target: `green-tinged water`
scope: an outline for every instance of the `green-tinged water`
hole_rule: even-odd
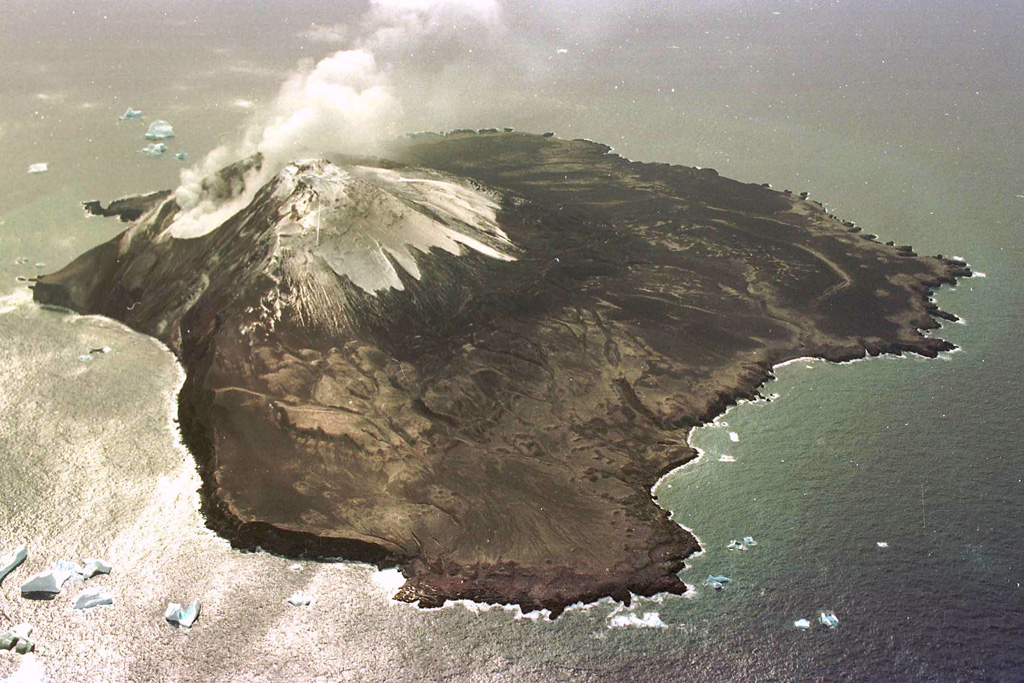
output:
[[[713,167],[726,176],[804,191],[870,231],[926,254],[960,255],[984,275],[938,291],[939,306],[965,318],[934,333],[963,347],[938,359],[886,358],[844,365],[793,362],[762,390],[777,399],[738,407],[692,436],[706,455],[662,481],[656,495],[707,549],[682,574],[694,594],[635,601],[629,610],[606,601],[550,622],[459,605],[429,612],[389,601],[382,576],[366,565],[301,563],[261,553],[241,554],[206,529],[198,509],[198,475],[171,428],[180,369],[166,349],[114,323],[35,307],[18,277],[52,271],[122,230],[115,221],[83,217],[77,202],[175,186],[182,164],[169,155],[185,149],[195,161],[243,127],[252,102],[267,105],[299,57],[321,58],[342,45],[301,37],[309,25],[342,22],[366,8],[201,7],[63,6],[14,2],[0,27],[0,341],[0,553],[21,540],[30,543],[30,560],[0,587],[0,631],[24,620],[36,625],[37,657],[53,680],[819,680],[1024,680],[1024,457],[1020,393],[1024,320],[1024,118],[1020,7],[996,4],[983,12],[944,1],[922,6],[859,2],[729,3],[583,10],[564,3],[502,6],[500,31],[451,41],[394,62],[392,76],[411,129],[509,125],[608,142],[627,157]],[[77,585],[52,603],[26,602],[17,595],[20,581],[54,561],[94,555],[113,561],[114,573],[92,580],[116,592],[116,605],[82,616],[68,608]],[[161,160],[139,155],[145,124],[115,121],[128,105],[173,123],[178,134]],[[204,612],[191,634],[175,632],[161,619],[166,602],[204,598]],[[300,588],[318,597],[311,608],[292,608],[283,599]],[[733,580],[718,593],[700,584],[709,573]],[[834,630],[816,624],[820,611],[834,611],[840,622]],[[18,665],[18,656],[0,651],[0,677]],[[746,535],[759,543],[744,552],[725,548]],[[79,356],[104,345],[113,350],[83,362]],[[51,163],[46,174],[25,173],[36,162]],[[801,617],[813,621],[807,633],[792,626]]]

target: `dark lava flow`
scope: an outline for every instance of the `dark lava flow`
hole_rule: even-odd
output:
[[[650,488],[661,475],[695,457],[686,433],[742,397],[753,397],[776,363],[807,355],[841,362],[868,354],[913,352],[932,357],[953,345],[921,334],[943,316],[929,298],[933,289],[971,273],[962,263],[876,242],[805,199],[724,178],[711,170],[627,161],[597,143],[491,131],[415,136],[395,145],[388,162],[329,158],[296,166],[292,184],[275,175],[247,206],[206,236],[180,240],[165,233],[179,209],[164,193],[121,202],[135,221],[125,232],[36,283],[36,301],[115,318],[168,344],[188,372],[179,399],[180,429],[202,472],[204,511],[211,526],[238,545],[310,557],[341,557],[399,566],[408,580],[398,597],[430,607],[461,598],[561,611],[571,603],[686,590],[677,573],[699,545],[651,499]],[[495,200],[498,224],[512,245],[465,222],[458,195],[449,214],[410,195],[409,183],[457,185]],[[379,246],[379,236],[426,221],[483,243],[481,248],[410,250],[415,266]],[[319,210],[327,177],[337,169],[361,180],[333,197],[341,220],[312,224],[296,207]],[[398,278],[401,286],[370,292],[344,270],[355,251]],[[210,183],[230,195],[243,165],[226,169]],[[486,254],[505,245],[510,261]]]

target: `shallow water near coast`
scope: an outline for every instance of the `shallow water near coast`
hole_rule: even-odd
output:
[[[692,593],[572,608],[557,620],[461,604],[427,612],[390,600],[394,576],[359,563],[314,563],[234,550],[202,523],[194,462],[176,439],[174,399],[182,370],[163,346],[112,321],[37,307],[18,278],[52,271],[123,229],[116,221],[83,217],[78,203],[175,186],[181,162],[139,155],[145,125],[115,121],[129,104],[173,121],[178,134],[171,146],[198,158],[241,127],[252,103],[269,102],[298,58],[324,56],[335,47],[295,37],[310,24],[338,21],[315,8],[257,15],[244,32],[228,30],[235,18],[211,13],[200,30],[190,17],[126,9],[73,20],[14,3],[0,47],[8,86],[0,107],[0,551],[26,541],[30,559],[0,586],[0,631],[25,620],[36,627],[37,656],[53,681],[446,680],[871,680],[1008,681],[1024,679],[1024,540],[1020,330],[1024,329],[1024,135],[1022,82],[1018,9],[1000,6],[980,17],[951,2],[938,2],[933,14],[855,12],[835,7],[766,10],[752,4],[656,17],[660,27],[625,62],[609,59],[634,25],[624,16],[610,18],[589,52],[539,29],[524,6],[505,8],[509,41],[537,46],[536,71],[486,102],[441,110],[409,102],[410,129],[506,125],[607,142],[629,158],[714,167],[728,177],[809,191],[838,215],[923,254],[959,254],[984,275],[938,291],[936,303],[965,320],[933,332],[962,348],[934,359],[888,357],[841,365],[813,361],[788,364],[761,391],[773,399],[739,406],[691,435],[704,456],[660,481],[654,494],[705,546],[682,574]],[[115,592],[116,604],[82,615],[70,611],[70,599],[84,586],[72,582],[55,602],[25,602],[17,592],[22,580],[56,560],[90,556],[111,560],[115,571],[86,583]],[[203,599],[201,620],[186,634],[162,621],[166,603]],[[838,61],[823,67],[825,27],[850,37]],[[748,77],[736,36],[758,48],[760,77]],[[775,10],[790,20],[769,37],[757,37]],[[308,609],[284,602],[298,589],[317,597]],[[18,666],[18,656],[0,651],[0,678]],[[732,578],[721,592],[702,585],[709,573]],[[816,622],[820,611],[834,611],[840,623],[832,630]],[[561,11],[547,8],[544,20],[573,30]],[[73,42],[63,43],[61,21],[78,21]],[[735,552],[726,545],[747,535],[758,544]],[[129,37],[140,25],[155,37],[148,42]],[[44,174],[25,173],[36,162],[51,163]],[[792,626],[801,617],[813,622],[806,633]]]

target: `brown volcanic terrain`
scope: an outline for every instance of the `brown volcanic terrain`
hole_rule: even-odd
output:
[[[240,545],[318,557],[343,557],[398,565],[408,580],[398,597],[429,607],[458,597],[560,611],[573,602],[686,590],[677,573],[698,543],[651,500],[650,488],[661,475],[694,457],[685,435],[738,398],[754,396],[773,364],[804,355],[842,361],[870,354],[912,352],[933,356],[952,345],[920,334],[945,316],[930,302],[930,290],[970,273],[963,264],[877,243],[801,198],[719,177],[713,170],[630,162],[595,143],[513,133],[419,135],[396,145],[382,172],[344,158],[299,164],[294,188],[276,175],[244,209],[208,235],[180,240],[165,233],[179,208],[161,195],[124,204],[142,216],[126,232],[36,283],[36,300],[115,318],[168,343],[188,371],[179,399],[180,427],[202,471],[205,512],[212,526]],[[446,213],[407,188],[444,182],[484,194],[497,203],[497,223],[513,245],[471,226],[458,208]],[[415,266],[403,267],[401,253],[377,248],[412,222],[430,221],[485,246],[412,250]],[[320,186],[335,169],[358,178],[341,193],[334,221],[316,222],[316,241],[295,206],[318,206],[329,193]],[[368,273],[350,266],[357,246],[400,279],[400,286],[372,292],[357,284]],[[512,260],[486,255],[489,248],[504,249]]]

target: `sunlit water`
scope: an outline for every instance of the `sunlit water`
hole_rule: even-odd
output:
[[[1021,84],[1003,26],[1010,16],[882,17],[824,8],[791,14],[782,38],[758,38],[772,11],[738,13],[738,6],[661,23],[620,68],[609,57],[630,27],[596,36],[599,59],[510,12],[511,43],[537,43],[539,76],[482,103],[441,114],[413,106],[413,128],[506,125],[608,141],[629,157],[709,166],[741,179],[805,190],[872,232],[927,253],[961,254],[986,275],[940,291],[937,301],[966,320],[937,332],[964,348],[936,360],[887,358],[838,366],[818,362],[789,364],[763,391],[775,400],[738,407],[692,437],[705,456],[662,481],[656,495],[707,548],[683,574],[692,594],[638,601],[628,610],[607,601],[549,621],[463,605],[427,612],[390,601],[388,581],[365,564],[301,564],[263,553],[239,554],[206,528],[198,511],[198,477],[174,430],[174,396],[182,371],[162,346],[111,321],[36,308],[17,279],[51,271],[121,231],[114,221],[84,218],[76,202],[174,186],[180,162],[141,156],[143,124],[115,122],[128,104],[173,122],[179,135],[170,146],[198,158],[242,125],[249,101],[268,102],[295,59],[331,49],[292,38],[305,22],[298,11],[244,21],[251,33],[227,31],[233,17],[210,15],[201,29],[182,14],[116,15],[113,30],[97,15],[62,29],[63,15],[31,16],[31,5],[18,5],[2,48],[8,82],[0,112],[0,553],[21,540],[30,544],[30,560],[0,587],[0,629],[25,620],[35,625],[39,659],[54,680],[679,680],[800,680],[839,677],[876,680],[1022,680],[1024,495],[1019,388],[1024,262],[1019,227],[1024,205]],[[94,555],[113,561],[113,574],[89,581],[116,593],[116,605],[79,616],[68,605],[81,586],[72,582],[55,602],[23,602],[17,586],[53,561]],[[800,43],[797,21],[808,21],[806,33],[836,25],[851,39],[828,74],[819,32]],[[189,633],[174,631],[161,619],[166,602],[204,601],[200,623]],[[885,70],[874,57],[913,52],[884,43],[895,25],[920,51]],[[740,68],[741,44],[758,46],[768,85]],[[291,607],[283,599],[300,589],[317,597],[310,608]],[[709,573],[733,580],[719,593],[700,585]],[[835,611],[840,624],[832,631],[815,623],[820,611]],[[803,80],[779,84],[790,63],[804,65]],[[0,676],[17,666],[18,656],[0,652]],[[744,552],[725,548],[745,535],[759,542]],[[51,171],[30,177],[28,164],[46,161]],[[793,628],[800,617],[813,621],[807,633]],[[104,345],[112,352],[78,358]],[[853,41],[858,32],[882,43]]]

